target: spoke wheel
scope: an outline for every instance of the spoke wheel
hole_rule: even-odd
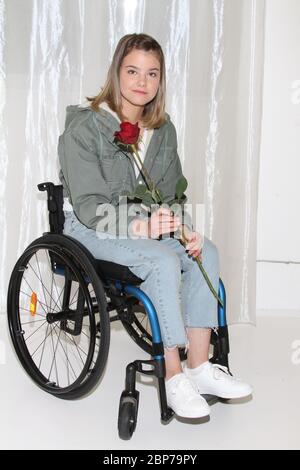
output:
[[[77,252],[74,256],[74,247],[68,240],[64,240],[64,247],[47,242],[47,235],[28,247],[18,261],[11,276],[8,297],[8,318],[11,337],[18,356],[25,370],[42,389],[61,398],[76,398],[86,393],[95,385],[103,370],[107,359],[109,343],[109,321],[106,309],[105,295],[100,281],[84,254]]]

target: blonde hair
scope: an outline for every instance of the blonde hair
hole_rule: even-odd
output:
[[[138,34],[134,33],[123,36],[119,41],[113,56],[112,62],[109,68],[106,81],[99,94],[93,97],[86,97],[87,100],[91,102],[91,108],[98,113],[100,103],[105,101],[113,111],[117,113],[122,122],[124,119],[121,109],[121,95],[119,81],[119,74],[121,65],[124,58],[134,49],[154,52],[160,64],[160,81],[157,93],[154,99],[145,105],[142,116],[143,125],[150,129],[161,127],[166,122],[165,108],[166,80],[164,54],[158,42],[153,38],[146,34]]]

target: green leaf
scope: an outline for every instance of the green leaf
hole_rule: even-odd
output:
[[[180,204],[184,204],[187,200],[187,196],[184,194],[183,194],[180,200]]]
[[[182,175],[179,179],[176,184],[175,194],[178,200],[179,198],[179,201],[187,188],[188,184],[188,183],[185,177]]]
[[[136,197],[140,197],[142,198],[146,192],[147,191],[147,187],[144,185],[138,185],[135,189],[135,193]]]
[[[151,193],[148,190],[144,195],[144,196],[142,200],[142,204],[143,204],[148,207],[152,207],[150,206],[157,201],[153,200]]]
[[[143,198],[143,196],[139,196],[135,194],[133,194],[131,198],[132,199],[142,200]]]
[[[120,195],[123,196],[132,196],[132,193],[129,191],[128,191],[125,190],[121,192]]]

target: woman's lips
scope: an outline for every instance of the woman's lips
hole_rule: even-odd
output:
[[[137,90],[133,90],[133,92],[139,93],[142,94],[148,94],[145,92]]]

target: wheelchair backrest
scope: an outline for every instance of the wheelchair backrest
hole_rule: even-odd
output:
[[[62,234],[65,220],[63,209],[63,204],[64,200],[63,193],[63,185],[55,185],[51,182],[37,184],[40,191],[47,191],[47,198],[49,215],[49,219],[50,233]]]

